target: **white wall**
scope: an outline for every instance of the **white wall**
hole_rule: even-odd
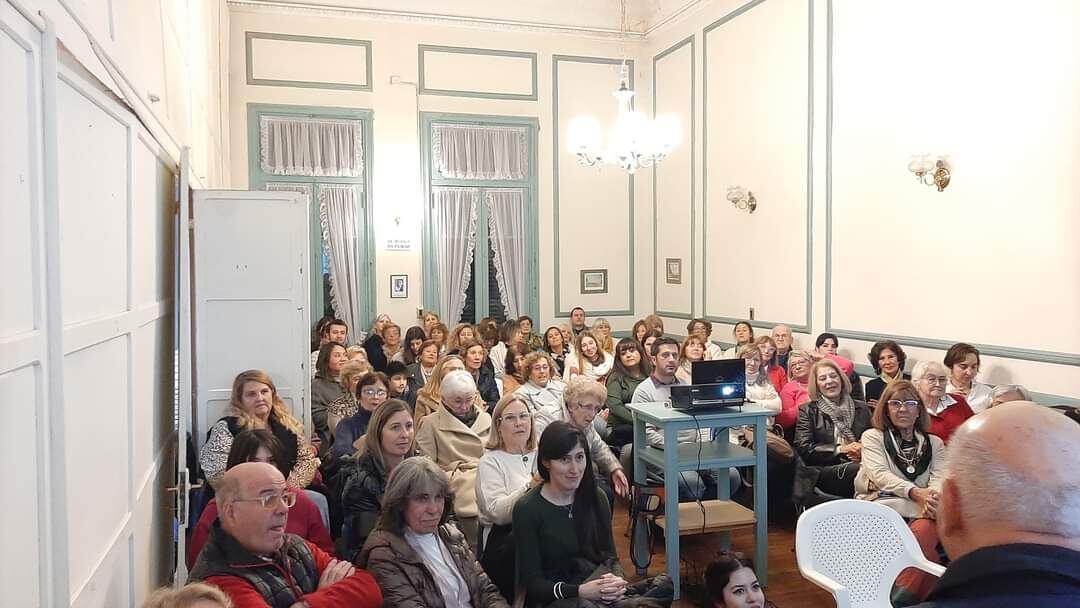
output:
[[[538,149],[540,322],[549,325],[555,314],[555,232],[559,233],[559,306],[564,314],[578,304],[593,310],[627,310],[622,316],[608,316],[616,329],[629,329],[635,319],[652,310],[651,183],[647,171],[636,178],[634,214],[629,216],[628,179],[616,168],[582,169],[565,150],[565,123],[580,111],[611,118],[616,107],[610,93],[617,85],[617,66],[568,60],[559,61],[558,125],[553,122],[552,60],[554,55],[618,59],[625,50],[635,60],[636,77],[640,83],[649,67],[637,57],[639,45],[553,33],[464,28],[430,24],[377,21],[342,15],[332,16],[232,7],[230,81],[232,187],[247,188],[247,147],[246,104],[265,103],[373,109],[374,113],[373,189],[376,243],[376,309],[406,323],[422,303],[420,236],[423,197],[417,127],[418,111],[537,117],[541,130]],[[372,41],[372,92],[247,84],[244,38],[248,30]],[[416,96],[413,86],[388,84],[392,74],[414,83],[418,79],[418,44],[524,51],[538,54],[538,93],[536,101],[485,99],[428,95]],[[530,62],[521,59],[428,53],[426,87],[521,94],[531,90]],[[307,66],[311,81],[327,75],[312,66],[325,64],[337,53],[320,45],[293,45],[288,65],[294,79],[296,66]],[[582,296],[579,292],[579,269],[608,268],[609,294]],[[390,299],[388,281],[391,274],[406,273],[413,279],[409,299]],[[287,59],[271,48],[255,53],[255,64],[273,69]],[[406,252],[384,251],[382,241],[403,236],[413,240],[413,250]],[[347,72],[332,74],[340,83],[357,78],[361,65],[355,60]],[[401,214],[405,229],[395,230],[391,219]],[[559,225],[553,224],[556,189],[559,202]],[[554,183],[553,162],[559,162],[559,184]],[[555,132],[560,133],[559,150],[553,150]]]
[[[696,49],[695,92],[686,84],[685,47],[657,61],[658,110],[690,117],[687,107],[693,102],[697,139],[693,203],[697,216],[693,314],[719,320],[713,337],[730,341],[731,320],[748,317],[751,305],[762,327],[777,321],[799,326],[796,342],[811,348],[817,332],[842,330],[865,339],[841,336],[841,352],[863,365],[875,334],[902,336],[911,360],[943,357],[937,343],[963,340],[998,348],[999,356],[984,356],[982,381],[1019,382],[1038,392],[1080,397],[1080,316],[1080,247],[1070,233],[1080,222],[1078,119],[1080,9],[1071,1],[1046,0],[974,18],[966,2],[886,3],[834,0],[830,49],[828,3],[822,0],[773,0],[746,2],[716,0],[650,38],[646,54],[653,58],[692,35]],[[669,251],[685,255],[686,225],[664,215],[672,204],[665,181],[688,182],[684,159],[658,171],[658,274]],[[917,183],[905,167],[912,153],[949,154],[954,167],[952,184],[943,194]],[[668,324],[682,332],[686,286],[667,286],[659,273],[658,307],[673,313]],[[753,189],[760,207],[753,215],[733,209],[724,196],[728,184]]]

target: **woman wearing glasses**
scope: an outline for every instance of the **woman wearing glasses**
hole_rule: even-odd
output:
[[[398,399],[390,399],[378,406],[371,415],[364,437],[364,447],[348,475],[342,495],[344,514],[342,537],[345,544],[344,557],[351,561],[359,552],[380,516],[387,479],[393,469],[408,457],[415,455],[414,440],[414,425],[411,414],[406,403]]]
[[[334,555],[334,544],[328,531],[319,508],[305,492],[298,488],[290,487],[285,498],[290,509],[285,531],[310,541],[329,554]],[[267,429],[252,429],[241,432],[234,437],[227,459],[226,471],[237,464],[245,462],[261,462],[275,465],[285,476],[290,472],[282,469],[281,464],[287,461],[282,443]],[[211,528],[218,515],[217,500],[212,499],[203,511],[187,545],[186,561],[189,569],[193,566],[210,533]]]
[[[480,563],[504,596],[511,602],[514,597],[515,558],[511,523],[513,506],[535,483],[537,438],[532,414],[523,398],[513,394],[506,394],[497,404],[493,412],[493,428],[486,445],[487,450],[479,461],[476,488],[476,498],[480,514]]]
[[[938,538],[935,521],[945,464],[946,449],[943,440],[929,432],[929,416],[917,389],[909,382],[901,380],[887,385],[872,418],[872,427],[862,435],[862,465],[855,481],[856,499],[877,501],[895,510],[908,521],[926,557],[936,563]],[[907,606],[923,600],[935,578],[910,568],[898,577],[892,600],[893,606]]]
[[[334,441],[331,451],[332,456],[336,458],[350,455],[356,452],[355,442],[365,434],[373,412],[388,398],[389,379],[383,372],[370,372],[362,377],[357,384],[356,393],[360,406],[356,414],[342,420],[336,428]]]
[[[815,359],[806,351],[792,351],[788,358],[788,380],[779,392],[782,403],[782,411],[777,416],[775,422],[784,429],[786,437],[790,438],[799,414],[799,406],[809,401],[810,371]]]
[[[617,343],[615,362],[606,384],[607,394],[606,404],[610,412],[608,422],[609,434],[606,440],[609,444],[620,448],[633,440],[633,417],[626,404],[631,402],[634,392],[639,384],[651,374],[652,370],[649,358],[645,356],[639,342],[633,338],[624,338]]]
[[[956,394],[948,394],[946,390],[949,371],[942,363],[935,361],[919,361],[912,370],[912,381],[930,417],[928,432],[938,436],[947,444],[951,435],[960,425],[974,414],[963,396]]]

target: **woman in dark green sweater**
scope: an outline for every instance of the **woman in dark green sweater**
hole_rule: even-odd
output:
[[[608,398],[606,404],[609,409],[608,425],[609,433],[606,439],[609,444],[619,448],[633,440],[633,420],[632,415],[626,404],[631,402],[635,390],[639,384],[651,374],[651,365],[640,344],[633,338],[623,338],[617,345],[615,351],[615,363],[607,381]]]
[[[608,604],[621,599],[626,593],[627,584],[617,557],[612,534],[610,509],[606,497],[596,486],[587,443],[582,433],[563,421],[555,421],[544,430],[538,449],[538,471],[544,483],[525,494],[513,508],[513,524],[520,584],[527,591],[527,606],[545,606],[562,599],[573,598]]]

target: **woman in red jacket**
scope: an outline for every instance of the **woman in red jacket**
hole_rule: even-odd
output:
[[[238,433],[234,438],[230,449],[226,466],[226,471],[241,462],[265,462],[280,468],[279,464],[286,461],[282,444],[271,432],[265,429],[250,429]],[[305,492],[297,488],[289,488],[296,494],[296,503],[289,511],[285,532],[295,534],[313,543],[330,555],[334,556],[334,544],[323,521],[321,513],[318,508]],[[192,533],[187,545],[186,561],[189,569],[192,568],[210,533],[211,528],[218,515],[216,499],[212,499],[207,505]],[[283,475],[287,475],[287,471],[282,471]]]
[[[950,371],[942,363],[935,361],[919,361],[912,370],[912,381],[930,416],[929,432],[940,437],[947,445],[951,435],[960,425],[974,414],[963,396],[958,394],[947,394],[946,389]]]

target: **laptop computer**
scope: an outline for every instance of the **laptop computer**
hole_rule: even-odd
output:
[[[675,385],[671,387],[672,408],[680,410],[707,409],[722,407],[741,406],[745,401],[745,364],[742,358],[692,362],[691,367],[692,385]]]

